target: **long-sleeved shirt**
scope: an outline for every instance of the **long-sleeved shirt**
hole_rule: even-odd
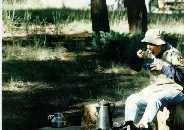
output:
[[[163,66],[161,70],[161,72],[171,79],[172,79],[177,83],[183,86],[184,86],[184,69],[175,67],[176,66],[169,65],[171,66]]]
[[[149,71],[151,72],[150,77],[151,83],[165,84],[172,83],[177,83],[179,87],[177,88],[181,89],[184,83],[184,65],[181,53],[175,48],[170,45],[171,44],[166,44],[163,48],[159,56],[155,57],[155,56],[148,57],[148,61],[147,59],[139,59],[136,54],[133,59],[130,63],[130,68],[131,68],[137,71],[140,71],[142,67],[146,70],[150,70],[150,64],[154,63],[155,62],[159,62],[164,65],[163,66],[161,70],[162,71]]]
[[[180,85],[183,85],[184,79],[184,63],[181,62],[182,56],[180,52],[175,48],[168,44],[164,49],[159,56],[153,58],[153,62],[150,64],[153,64],[157,62],[163,66],[161,70],[162,71],[151,71],[151,82],[155,82],[159,84],[163,84],[174,83],[174,82]],[[146,59],[145,62],[146,64]],[[180,86],[179,88],[181,88]]]

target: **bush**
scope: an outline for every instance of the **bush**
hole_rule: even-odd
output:
[[[117,32],[113,32],[113,31],[111,32],[107,32],[93,33],[92,43],[95,48],[102,54],[105,59],[109,60],[113,60],[123,62],[123,63],[127,61],[135,52],[139,47],[141,47],[140,41],[143,36],[140,34],[121,34]]]
[[[136,54],[137,50],[141,48],[145,48],[145,45],[140,42],[141,40],[144,36],[143,34],[124,34],[126,33],[120,34],[121,33],[110,31],[112,32],[105,32],[93,33],[92,37],[93,37],[92,43],[95,48],[101,53],[104,59],[108,60],[112,60],[124,63],[128,62],[130,58]],[[163,35],[165,40],[177,48],[184,54],[184,36],[179,34],[170,34],[164,33]]]
[[[164,35],[164,39],[173,46],[176,47],[184,56],[184,35],[180,34],[175,34],[167,33],[162,34]]]

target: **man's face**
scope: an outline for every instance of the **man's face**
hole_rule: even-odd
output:
[[[156,56],[160,54],[159,53],[161,52],[162,45],[155,45],[151,43],[148,43],[147,46],[147,48],[150,52],[151,53]]]

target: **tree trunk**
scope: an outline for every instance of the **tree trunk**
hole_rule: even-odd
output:
[[[96,32],[102,31],[107,32],[111,31],[110,30],[108,17],[108,13],[107,9],[106,0],[91,0],[91,12],[92,26],[92,30]]]
[[[169,108],[164,107],[163,111],[161,110],[158,112],[157,117],[157,126],[156,130],[184,130],[184,102],[180,104],[179,104],[168,109]]]
[[[81,126],[82,130],[91,130],[95,128],[96,128],[97,115],[96,114],[96,107],[99,105],[96,103],[91,103],[89,104],[85,104],[83,108],[82,109],[82,113]]]
[[[129,32],[140,33],[142,32],[145,33],[147,29],[147,12],[145,4],[145,1],[143,0],[126,0],[126,4],[125,4],[127,8],[128,21],[129,25]]]

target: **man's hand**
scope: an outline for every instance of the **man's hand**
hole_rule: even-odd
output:
[[[137,51],[137,55],[140,59],[144,59],[145,57],[145,52],[144,51],[140,49],[140,50]]]
[[[168,65],[169,64],[159,59],[155,59],[154,64],[153,62],[150,66],[151,69],[149,70],[153,71],[157,70],[155,71],[161,71],[161,70],[164,65]]]
[[[149,70],[154,71],[156,70],[159,71],[162,69],[163,65],[159,64],[151,64],[150,67],[151,69]]]
[[[152,59],[156,56],[152,56],[154,55],[148,50],[144,51],[140,49],[140,50],[137,51],[137,56],[141,59]]]

